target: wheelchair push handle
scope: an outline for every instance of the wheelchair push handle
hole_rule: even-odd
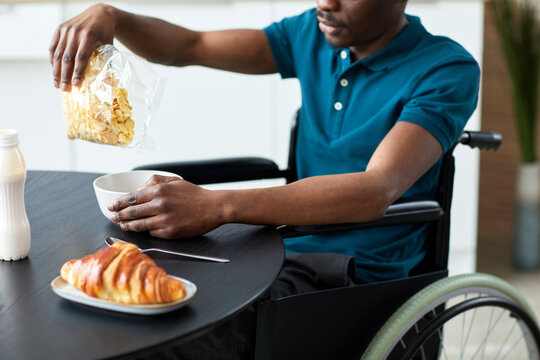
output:
[[[464,131],[459,138],[457,142],[466,145],[470,146],[472,148],[476,148],[489,150],[491,149],[496,150],[501,145],[502,141],[502,135],[498,133],[494,132],[480,131]]]

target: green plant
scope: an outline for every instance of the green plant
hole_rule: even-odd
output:
[[[522,161],[528,163],[536,161],[535,149],[536,123],[538,103],[540,59],[540,28],[538,14],[538,0],[491,0],[490,3],[494,14],[495,22],[501,41],[513,87],[514,110],[517,122],[518,132],[521,148]]]

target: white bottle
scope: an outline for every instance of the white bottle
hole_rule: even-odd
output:
[[[25,208],[24,199],[24,188],[26,177],[26,165],[22,154],[18,146],[19,142],[17,130],[9,129],[0,129],[0,259],[9,261],[22,259],[28,256],[30,249],[31,238],[30,227]]]

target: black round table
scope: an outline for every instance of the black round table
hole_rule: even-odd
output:
[[[124,232],[100,213],[91,183],[101,174],[71,172],[29,171],[25,191],[25,201],[32,232],[31,250],[28,259],[12,262],[0,261],[0,359],[89,359],[119,357],[136,357],[172,343],[177,343],[203,332],[237,313],[254,301],[270,286],[280,270],[284,254],[283,243],[277,231],[271,227],[236,224],[227,224],[201,237],[176,240],[165,240],[153,238],[146,234]],[[150,253],[151,257],[170,274],[190,280],[198,286],[198,292],[186,306],[172,312],[149,316],[127,314],[99,309],[65,300],[51,291],[50,282],[57,276],[63,263],[71,259],[83,257],[106,246],[104,240],[109,235],[136,243],[141,247],[157,247],[231,259],[230,263],[223,264]]]

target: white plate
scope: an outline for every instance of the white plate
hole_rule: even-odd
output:
[[[170,277],[180,281],[184,284],[186,293],[185,297],[176,301],[162,304],[147,304],[143,305],[135,304],[123,304],[96,298],[88,295],[66,282],[59,276],[50,283],[52,290],[59,296],[71,301],[94,307],[115,311],[134,314],[145,315],[154,315],[169,312],[177,309],[183,306],[195,295],[197,288],[192,282],[181,278],[169,275]]]

